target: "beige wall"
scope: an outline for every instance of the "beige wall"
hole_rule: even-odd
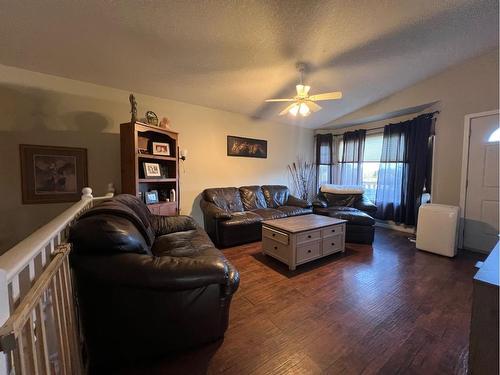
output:
[[[0,211],[0,253],[5,250],[64,209],[68,204],[21,205],[19,150],[20,143],[84,147],[88,149],[89,173],[89,184],[98,196],[104,193],[109,182],[113,182],[119,191],[120,175],[119,124],[130,119],[128,98],[129,92],[4,66],[0,66],[0,171],[0,194],[3,198]],[[136,94],[140,115],[150,108],[160,116],[165,115],[171,119],[173,129],[180,133],[180,147],[189,150],[188,159],[181,164],[181,213],[192,215],[202,224],[202,216],[199,207],[199,195],[204,188],[222,186],[237,186],[246,184],[289,183],[285,167],[299,154],[311,160],[313,152],[313,130],[256,120],[241,115],[173,101]],[[226,135],[237,135],[268,140],[268,159],[226,157],[226,152]]]
[[[340,124],[402,109],[438,101],[438,103],[422,112],[441,111],[437,116],[434,166],[433,199],[435,203],[458,205],[459,201],[464,119],[465,114],[481,112],[498,108],[499,102],[499,69],[498,48],[481,56],[449,68],[443,72],[418,83],[408,88],[341,118],[330,125]],[[351,127],[335,131],[335,133],[343,132],[350,129],[375,127],[408,119],[418,115],[415,114]]]

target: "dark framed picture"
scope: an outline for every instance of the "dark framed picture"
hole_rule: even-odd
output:
[[[158,193],[158,191],[156,190],[152,190],[144,193],[145,199],[145,203],[148,204],[154,204],[159,202]]]
[[[152,142],[152,153],[155,155],[159,155],[170,156],[170,146],[168,143],[156,142]]]
[[[234,136],[227,136],[227,155],[230,156],[248,157],[263,158],[267,158],[267,141],[265,140],[246,138]]]
[[[69,202],[81,200],[81,190],[88,185],[87,158],[87,150],[83,148],[60,147],[54,146],[32,145],[21,144],[20,149],[22,192],[22,203],[24,204]]]
[[[144,170],[144,174],[146,178],[153,178],[160,177],[162,176],[160,167],[159,163],[152,163],[144,162],[143,165]]]

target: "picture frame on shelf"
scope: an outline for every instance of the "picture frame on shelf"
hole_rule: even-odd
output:
[[[170,156],[170,146],[168,143],[158,142],[152,142],[152,151],[153,155],[157,155]]]
[[[144,174],[145,178],[160,178],[162,177],[160,165],[159,163],[154,163],[144,162],[143,164]]]
[[[156,190],[152,190],[144,193],[145,201],[146,204],[154,204],[159,203],[158,191]]]

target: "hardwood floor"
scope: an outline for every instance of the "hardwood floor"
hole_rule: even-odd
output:
[[[469,253],[460,253],[454,260],[415,250],[414,245],[407,240],[407,234],[377,228],[374,246],[348,244],[345,255],[337,254],[300,266],[293,272],[279,262],[260,253],[260,242],[224,250],[225,254],[241,273],[241,285],[232,302],[230,325],[223,341],[146,366],[121,372],[127,374],[373,374],[409,373],[414,374],[465,374],[467,369],[468,343],[473,273],[477,272],[473,266],[479,257]]]

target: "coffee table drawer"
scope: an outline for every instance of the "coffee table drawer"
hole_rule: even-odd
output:
[[[318,240],[321,238],[321,231],[319,230],[315,230],[317,231],[312,231],[301,233],[297,235],[297,244],[305,243],[308,242]]]
[[[343,233],[344,225],[335,225],[322,229],[321,232],[322,238],[324,238],[337,235]]]
[[[297,247],[297,264],[319,257],[321,255],[320,242],[321,241],[314,241],[302,244]]]
[[[262,248],[264,252],[282,261],[287,263],[290,261],[291,253],[289,246],[281,243],[269,238],[265,237],[262,242]]]
[[[341,251],[343,250],[343,238],[342,234],[336,234],[338,235],[331,236],[323,239],[322,243],[323,247],[322,249],[323,251],[323,255],[325,255]]]
[[[262,234],[263,238],[269,238],[273,240],[277,241],[287,246],[289,242],[289,238],[287,234],[262,226]]]

